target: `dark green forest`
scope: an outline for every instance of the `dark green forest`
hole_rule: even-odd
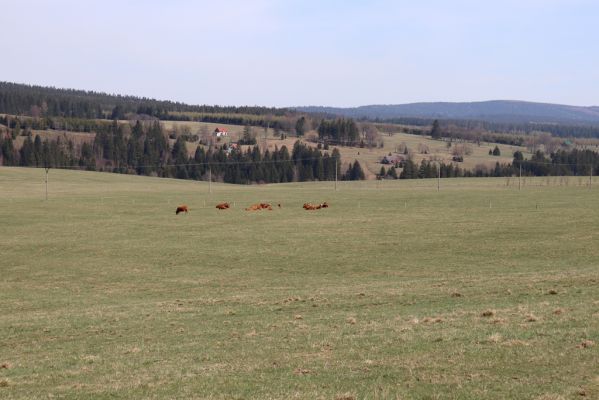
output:
[[[192,113],[270,115],[280,116],[289,113],[287,109],[252,106],[244,106],[240,107],[226,106],[190,105],[178,102],[158,100],[141,97],[109,94],[99,92],[68,89],[62,89],[5,82],[0,82],[0,114],[23,115],[38,117],[42,116],[93,119],[124,119],[126,114],[142,114],[166,120],[173,119],[189,119],[184,116],[178,116],[170,113],[194,112]]]
[[[125,132],[125,125],[113,121],[105,131],[97,132],[93,141],[76,146],[71,140],[42,140],[39,135],[25,135],[23,145],[17,151],[12,134],[0,134],[0,165],[32,167],[69,168],[185,179],[206,180],[210,178],[215,181],[243,184],[254,183],[278,183],[300,181],[347,179],[364,179],[363,175],[342,175],[339,150],[335,149],[330,153],[296,142],[290,153],[286,146],[263,151],[257,146],[249,147],[244,151],[239,147],[219,146],[207,149],[199,145],[192,158],[188,156],[185,138],[179,137],[171,147],[159,122],[143,123],[138,121]]]

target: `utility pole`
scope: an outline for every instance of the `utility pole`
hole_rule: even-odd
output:
[[[211,195],[212,191],[212,185],[211,187],[212,179],[211,166],[209,166],[209,192]]]
[[[440,191],[440,164],[437,164],[438,174],[438,181],[437,190]]]
[[[591,163],[590,168],[590,174],[589,187],[589,191],[592,187],[592,183],[593,171],[593,166]]]
[[[48,198],[48,179],[49,167],[46,167],[45,170],[46,173],[45,178],[45,199],[47,202]]]
[[[522,170],[522,166],[520,161],[519,166],[519,181],[518,179],[519,186],[519,190],[521,190],[521,184]]]
[[[335,161],[335,181],[334,188],[336,192],[337,190],[337,163],[338,161],[336,156]]]
[[[267,123],[266,128],[264,131],[264,151],[268,150],[267,149],[267,137],[268,133],[269,123]]]

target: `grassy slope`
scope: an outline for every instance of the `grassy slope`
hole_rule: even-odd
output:
[[[0,368],[0,398],[27,398],[206,398],[333,399],[345,395],[357,398],[526,399],[578,398],[581,389],[591,398],[599,396],[598,346],[578,348],[585,339],[599,343],[599,249],[596,232],[599,222],[596,191],[576,186],[532,186],[531,179],[520,193],[501,179],[444,180],[439,194],[433,181],[344,183],[333,193],[330,183],[248,186],[213,185],[212,196],[204,183],[84,172],[50,171],[50,201],[43,202],[42,170],[0,167],[0,361],[10,368]],[[249,214],[240,208],[256,201],[282,202],[283,210]],[[301,209],[302,202],[326,200],[333,204],[330,209],[309,213]],[[235,201],[236,208],[220,213],[212,205],[221,200]],[[182,201],[192,208],[189,215],[174,216],[174,206]]]
[[[358,160],[364,168],[368,179],[374,179],[379,172],[381,167],[380,160],[390,152],[395,152],[397,147],[401,144],[406,144],[414,153],[414,159],[418,164],[423,159],[437,159],[447,163],[452,161],[451,147],[448,149],[446,141],[433,140],[428,136],[413,135],[396,132],[391,136],[383,135],[384,148],[373,148],[339,147],[344,164]],[[525,147],[497,144],[501,151],[501,157],[489,156],[488,152],[494,148],[496,144],[483,142],[480,146],[473,144],[469,144],[473,154],[464,156],[464,162],[458,164],[461,168],[471,169],[480,164],[490,167],[494,167],[496,162],[509,163],[513,161],[513,153],[517,150],[522,151],[526,157],[531,156]],[[177,121],[162,121],[166,131],[171,130],[176,126],[180,127],[187,126],[196,134],[202,126],[207,126],[209,132],[213,132],[216,127],[226,128],[230,134],[229,140],[236,141],[242,136],[244,127],[239,125],[233,125],[197,122]],[[269,129],[267,135],[267,142],[270,149],[284,145],[291,149],[297,138],[293,137],[283,140],[273,137],[274,131]],[[262,145],[264,132],[263,128],[253,127],[254,132],[258,135],[258,143]],[[425,145],[429,148],[429,154],[418,154],[419,143]],[[196,144],[188,143],[188,149],[191,156],[195,153]]]

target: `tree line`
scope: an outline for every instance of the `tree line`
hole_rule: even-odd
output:
[[[522,176],[586,176],[599,174],[599,153],[588,150],[574,149],[570,151],[562,150],[552,153],[548,156],[541,151],[537,151],[529,160],[524,160],[522,153],[518,151],[514,153],[514,160],[510,163],[497,163],[492,167],[480,165],[470,169],[461,168],[453,163],[441,163],[423,159],[419,165],[410,159],[403,161],[398,165],[402,170],[399,175],[392,171],[393,167],[386,170],[382,168],[378,178],[392,178],[396,176],[400,179],[412,179],[435,178],[440,174],[442,178],[465,177],[507,177],[518,176],[521,168]]]
[[[365,179],[363,174],[343,174],[339,150],[333,149],[331,153],[296,142],[290,152],[286,146],[263,151],[257,146],[247,146],[246,151],[240,146],[225,145],[207,148],[198,145],[193,156],[189,156],[185,139],[179,136],[171,147],[159,122],[127,124],[119,124],[114,120],[108,130],[96,133],[95,138],[76,145],[73,141],[59,138],[42,140],[39,135],[25,135],[23,143],[18,150],[11,133],[0,133],[0,165],[10,166],[80,168],[88,170],[201,180],[211,179],[228,183],[246,184],[251,183],[278,183],[300,181],[347,179]]]

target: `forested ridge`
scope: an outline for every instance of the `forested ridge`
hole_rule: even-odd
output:
[[[0,114],[25,115],[36,117],[45,116],[96,119],[124,119],[127,114],[142,114],[162,119],[184,119],[188,117],[171,113],[210,113],[264,115],[283,115],[289,111],[285,109],[253,106],[238,106],[193,105],[177,102],[125,95],[118,95],[99,92],[29,85],[6,82],[0,82]]]

